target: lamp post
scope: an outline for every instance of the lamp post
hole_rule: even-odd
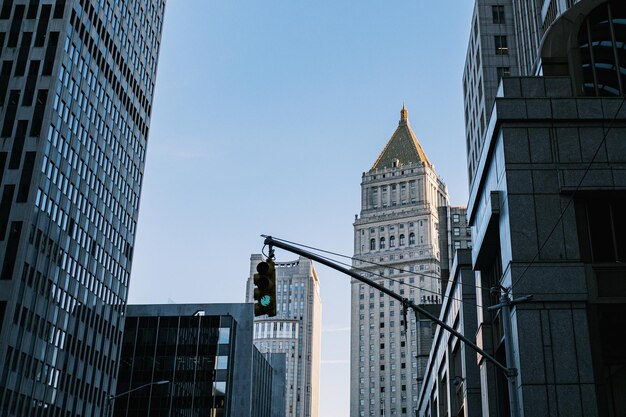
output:
[[[171,382],[168,380],[163,380],[159,381],[156,381],[144,384],[140,386],[136,387],[124,392],[114,395],[107,395],[107,412],[105,413],[106,417],[111,417],[113,410],[112,412],[113,401],[117,398],[127,395],[131,393],[150,386],[155,385],[161,385],[168,384]]]

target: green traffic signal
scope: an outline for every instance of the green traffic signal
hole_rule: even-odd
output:
[[[274,263],[270,258],[265,261],[260,262],[257,266],[257,274],[254,274],[253,279],[255,287],[254,291],[255,309],[255,316],[266,315],[272,317],[276,315],[276,282],[275,267]]]

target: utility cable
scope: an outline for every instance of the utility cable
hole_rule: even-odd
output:
[[[383,264],[368,260],[350,256],[302,244],[279,238],[273,237],[276,240],[315,251],[352,260],[353,261],[360,261],[376,266],[395,270],[399,272],[432,279],[437,280],[443,283],[445,280],[439,276],[407,270],[390,265]],[[459,282],[458,284],[463,286],[485,290],[490,290],[490,288],[472,284]],[[334,260],[331,258],[325,258],[328,259]],[[357,268],[350,265],[353,268]],[[369,272],[368,270],[363,272]]]
[[[344,266],[349,267],[360,272],[372,274],[372,275],[409,287],[433,294],[444,298],[444,295],[434,291],[415,285],[403,282],[398,279],[387,277],[379,273],[372,272],[365,269],[353,266],[352,265],[327,256],[317,254],[322,258],[332,261]],[[339,254],[313,247],[286,240],[273,237],[274,240],[280,241],[308,249],[331,254],[341,257],[352,259],[352,258],[346,255]],[[448,298],[470,305],[481,308],[483,308],[483,306],[467,301],[453,297]]]

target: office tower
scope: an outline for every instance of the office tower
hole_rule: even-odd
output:
[[[439,304],[441,297],[440,252],[438,236],[439,222],[438,207],[448,205],[447,191],[410,127],[407,110],[403,106],[399,125],[370,169],[362,175],[361,190],[361,213],[354,222],[354,253],[353,269],[363,272],[364,276],[417,303]],[[430,321],[416,323],[412,312],[404,317],[401,303],[353,279],[351,294],[351,417],[389,415],[414,416],[418,392],[432,338]]]
[[[107,394],[113,394],[131,266],[164,7],[164,1],[56,0],[5,0],[0,7],[0,231],[0,403],[2,416],[101,416]]]
[[[578,2],[557,2],[563,9],[550,18],[551,2],[545,1],[540,18],[552,23],[542,29],[544,36],[527,58],[523,73],[536,76],[503,77],[486,132],[479,165],[471,187],[467,217],[473,233],[472,267],[476,271],[478,332],[476,342],[504,364],[507,343],[512,345],[511,363],[518,371],[513,392],[506,389],[506,376],[484,360],[479,360],[481,376],[482,414],[498,416],[510,415],[509,395],[516,395],[519,404],[517,416],[551,415],[556,412],[574,416],[606,416],[623,414],[626,404],[623,396],[626,373],[626,357],[616,330],[626,327],[626,291],[623,285],[625,250],[623,213],[626,208],[624,187],[626,151],[623,145],[626,129],[625,105],[626,87],[624,42],[625,37],[626,5],[623,1],[583,0]],[[502,332],[504,315],[487,309],[500,301],[489,292],[494,288],[507,288],[512,298],[533,297],[511,307],[511,332],[507,341]],[[516,16],[514,20],[537,17],[536,11]],[[517,39],[531,50],[533,43]]]
[[[261,316],[254,318],[254,344],[264,355],[284,353],[286,357],[286,396],[285,417],[317,417],[319,413],[319,384],[321,341],[321,319],[322,309],[319,291],[319,280],[312,261],[300,256],[295,262],[275,262],[276,271],[277,316],[273,317]],[[253,278],[258,263],[265,259],[259,254],[252,254],[250,261],[250,276],[247,282],[246,300],[253,303]]]
[[[536,75],[541,73],[541,58],[539,53],[544,37],[554,22],[565,12],[581,0],[544,0],[539,2],[524,0],[512,0],[517,48],[518,50],[519,75],[529,76]]]
[[[513,14],[512,0],[477,0],[474,7],[470,35],[463,76],[464,107],[466,131],[466,146],[469,184],[471,184],[478,168],[485,133],[500,80],[504,76],[518,75],[517,52]]]
[[[462,206],[440,206],[439,211],[440,224],[439,231],[439,239],[442,286],[442,295],[446,292],[446,285],[450,276],[450,271],[452,270],[456,252],[461,249],[471,249],[472,245],[471,238],[471,228],[468,226],[466,217],[467,211],[466,207]]]
[[[545,44],[544,39],[552,25],[561,15],[581,1],[579,0],[544,0],[540,1],[520,0],[476,0],[474,10],[463,79],[468,172],[470,186],[475,178],[480,164],[480,157],[488,122],[490,118],[499,83],[502,77],[522,75],[527,76],[544,74],[540,51]]]
[[[168,304],[164,305],[128,305],[121,352],[116,398],[110,401],[114,417],[130,416],[134,417],[205,416],[228,417],[232,416],[271,417],[283,416],[284,410],[285,355],[274,355],[267,359],[253,346],[253,304]]]

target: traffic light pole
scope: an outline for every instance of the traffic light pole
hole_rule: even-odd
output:
[[[502,324],[505,342],[505,349],[506,363],[509,369],[513,369],[515,355],[514,344],[511,322],[511,307],[516,304],[530,300],[533,297],[529,295],[515,299],[511,299],[510,294],[510,288],[506,288],[501,285],[492,289],[493,293],[500,291],[500,302],[499,304],[488,307],[489,312],[501,309]],[[511,417],[516,417],[520,416],[519,401],[517,387],[517,382],[515,377],[508,377],[508,384],[510,412]]]
[[[423,308],[416,304],[411,300],[397,294],[385,287],[371,280],[364,277],[353,271],[338,265],[326,259],[299,248],[275,239],[270,236],[262,235],[265,238],[264,243],[270,247],[270,254],[272,247],[277,247],[287,251],[304,257],[324,265],[337,271],[345,274],[384,293],[389,296],[399,301],[404,305],[412,309],[416,314],[418,313],[426,317],[434,322],[438,325],[464,342],[475,351],[492,364],[505,373],[509,381],[515,383],[515,379],[518,373],[516,368],[507,368],[469,339]],[[509,392],[510,397],[516,395],[516,392]]]

